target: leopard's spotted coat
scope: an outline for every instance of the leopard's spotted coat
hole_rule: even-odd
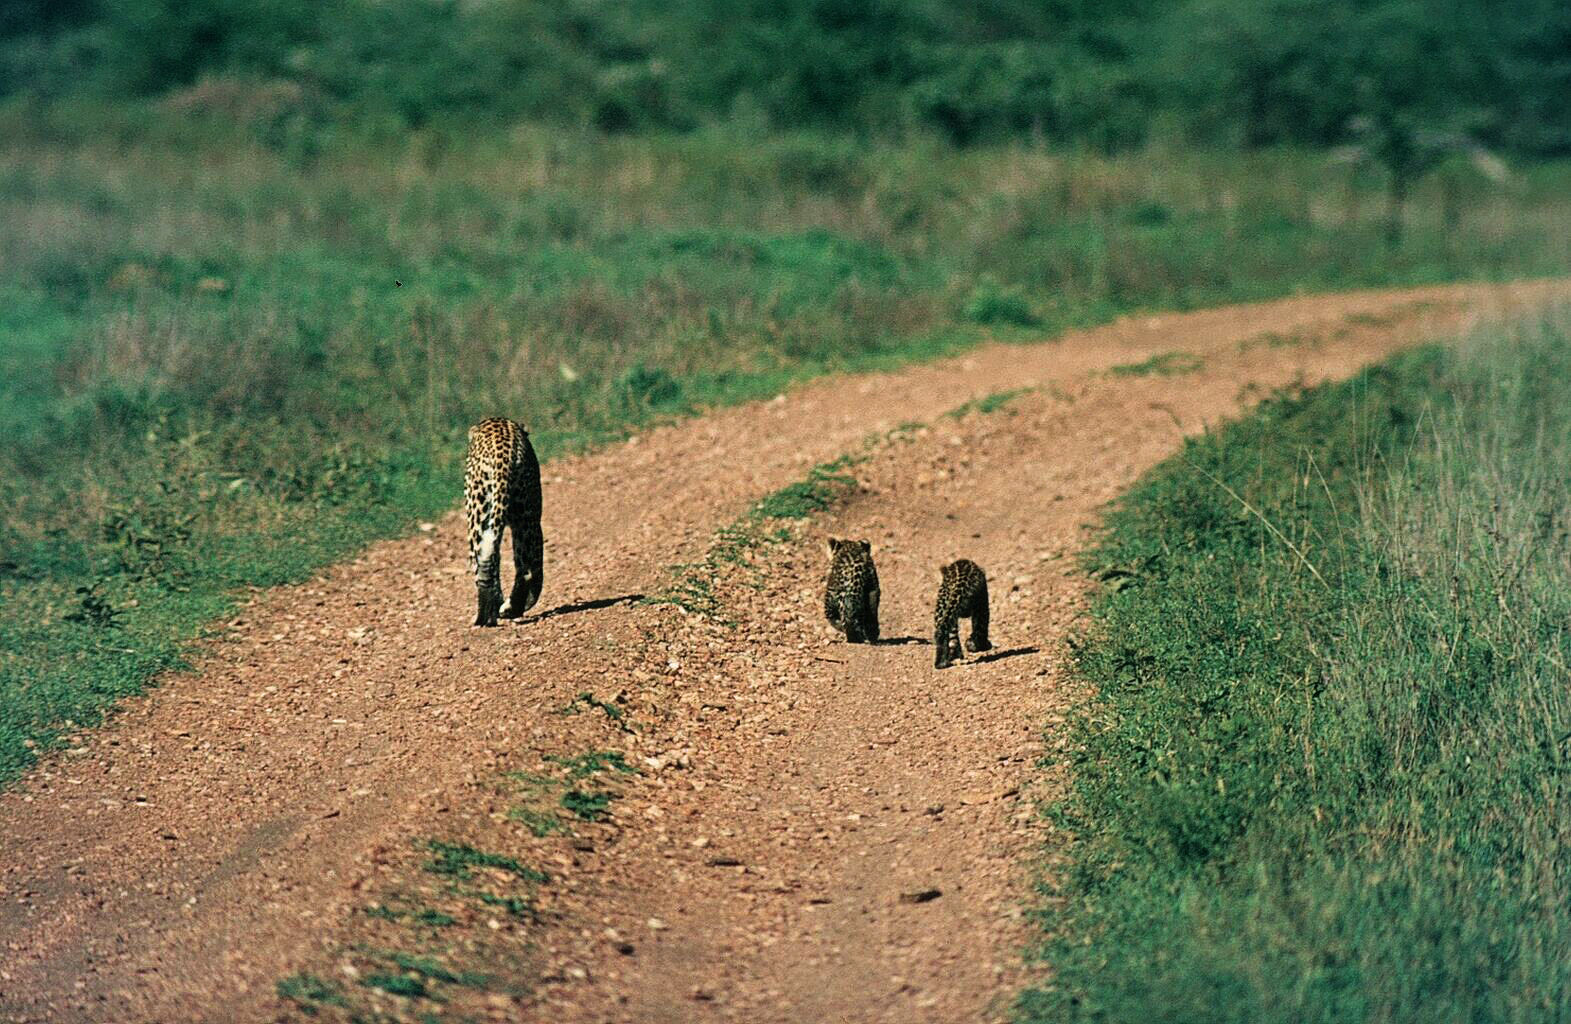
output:
[[[975,563],[966,559],[961,559],[943,567],[935,608],[935,668],[943,669],[962,657],[958,621],[961,617],[971,619],[971,636],[966,648],[973,652],[987,651],[992,647],[988,637],[989,614],[987,584],[984,571]]]
[[[538,460],[523,426],[505,418],[488,418],[470,428],[465,471],[465,497],[471,564],[479,596],[475,626],[496,626],[498,618],[517,618],[537,603],[543,584],[543,537],[541,529],[542,500]],[[515,571],[511,595],[505,603],[502,598],[500,574],[501,541],[504,529],[511,529]]]
[[[829,623],[844,633],[849,643],[875,643],[879,637],[878,611],[880,596],[879,581],[873,561],[869,541],[829,538],[827,544],[831,564],[825,587],[824,610]]]

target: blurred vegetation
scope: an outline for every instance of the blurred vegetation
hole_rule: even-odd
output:
[[[1355,122],[1467,136],[1514,152],[1561,156],[1571,151],[1571,9],[1557,0],[949,0],[693,0],[689,2],[557,0],[12,0],[0,15],[0,92],[55,97],[68,94],[163,95],[212,78],[252,79],[364,119],[408,129],[448,116],[543,120],[616,132],[690,128],[740,120],[757,129],[830,128],[904,137],[925,131],[961,145],[1024,136],[1118,150],[1168,134],[1212,143],[1332,145],[1348,141]]]
[[[1076,839],[1045,913],[1053,983],[1023,998],[1022,1021],[1171,1022],[1262,1024],[1358,1021],[1463,1023],[1563,1021],[1571,1001],[1571,859],[1566,858],[1571,746],[1571,587],[1571,528],[1565,498],[1571,463],[1571,315],[1564,311],[1546,321],[1483,334],[1461,349],[1411,352],[1346,383],[1275,401],[1241,422],[1191,442],[1118,502],[1090,567],[1108,581],[1076,660],[1096,693],[1077,715],[1072,795],[1055,811]]]

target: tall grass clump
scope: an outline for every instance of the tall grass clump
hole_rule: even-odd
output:
[[[1073,791],[1055,811],[1076,837],[1062,887],[1047,896],[1045,954],[1055,978],[1021,999],[1022,1021],[1323,1022],[1534,1022],[1567,1020],[1571,1009],[1571,555],[1571,317],[1482,335],[1456,350],[1429,349],[1400,357],[1350,382],[1275,401],[1242,422],[1192,442],[1117,503],[1093,564],[1113,585],[1099,597],[1076,661],[1096,693],[1078,713]]]

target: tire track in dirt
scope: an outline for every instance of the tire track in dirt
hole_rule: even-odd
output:
[[[474,915],[445,945],[506,968],[518,985],[459,992],[441,1008],[513,1020],[974,1020],[997,1014],[1020,982],[1027,853],[1041,839],[1025,792],[1037,756],[1058,760],[1050,724],[1069,700],[1061,643],[1082,603],[1084,582],[1066,571],[1100,505],[1193,432],[1279,384],[1336,376],[1422,337],[1567,295],[1564,281],[1332,295],[1125,321],[1036,346],[989,346],[961,358],[894,373],[821,381],[780,398],[651,431],[622,446],[546,466],[547,614],[498,631],[473,632],[459,518],[370,551],[308,584],[261,594],[200,656],[196,672],[175,677],[67,750],[53,753],[0,801],[0,1014],[7,1020],[253,1020],[288,1012],[273,987],[287,973],[308,968],[335,978],[368,926],[358,907],[421,878],[417,839],[449,835],[525,853],[554,876],[539,894],[543,924]],[[823,531],[870,536],[884,581],[885,635],[926,636],[938,564],[960,554],[980,561],[993,579],[995,641],[1015,654],[936,673],[922,643],[866,648],[832,644],[817,605]],[[721,582],[731,626],[621,599],[663,587],[667,566],[701,557],[714,532],[765,493],[911,419],[934,424],[885,442],[855,471],[865,491],[797,539],[769,548],[753,575]],[[533,837],[510,819],[501,773],[612,742],[640,766],[607,824],[582,825],[572,836]],[[619,693],[640,731],[626,734],[598,714],[553,715],[584,692]],[[1101,371],[1179,349],[1202,360],[1195,373],[1113,379]],[[1037,387],[1003,412],[935,420],[964,401],[1023,386]],[[401,1017],[410,1001],[373,993],[375,1007]],[[900,898],[934,888],[942,895],[923,903]]]

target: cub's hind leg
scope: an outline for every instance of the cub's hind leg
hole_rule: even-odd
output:
[[[869,642],[866,630],[866,616],[863,609],[852,605],[853,598],[842,597],[841,615],[847,643],[860,643]],[[876,635],[876,622],[873,627]],[[855,600],[860,603],[859,595]]]
[[[878,618],[878,612],[881,594],[879,588],[875,585],[867,593],[864,603],[864,613],[865,617],[863,632],[867,638],[867,642],[876,644],[880,636],[880,630]]]
[[[933,645],[935,652],[935,668],[942,669],[949,667],[961,654],[959,639],[957,610],[949,585],[949,575],[946,569],[935,604]]]
[[[989,600],[986,579],[979,579],[976,589],[971,597],[970,612],[971,632],[967,648],[970,652],[984,652],[993,648],[989,638]]]
[[[935,650],[935,668],[942,669],[949,667],[953,662],[961,657],[961,651],[958,630],[958,621],[954,616],[946,617],[941,615],[936,619],[933,643]]]

